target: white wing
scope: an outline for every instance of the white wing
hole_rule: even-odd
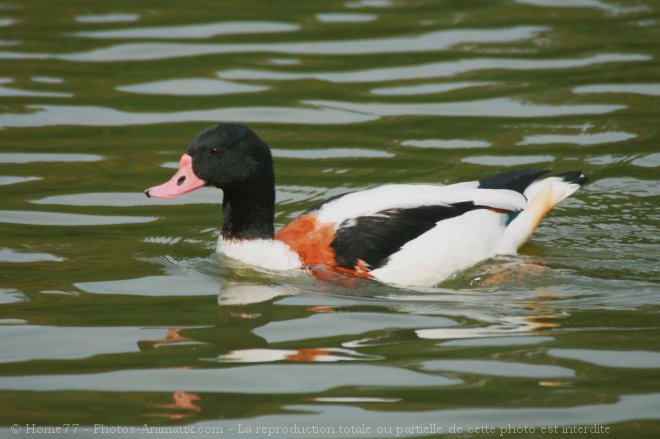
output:
[[[389,209],[404,208],[433,205],[446,205],[462,202],[472,202],[478,206],[486,206],[506,210],[522,210],[527,206],[527,200],[523,195],[514,191],[503,189],[479,189],[477,181],[454,184],[446,186],[418,184],[397,184],[380,186],[358,192],[348,194],[321,205],[316,215],[320,221],[339,224],[344,221],[362,216],[375,214]]]

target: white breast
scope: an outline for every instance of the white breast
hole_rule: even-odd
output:
[[[220,237],[218,241],[217,252],[225,256],[252,266],[271,271],[285,271],[301,269],[303,266],[298,254],[294,252],[291,248],[281,241],[269,239],[239,240],[226,240]]]

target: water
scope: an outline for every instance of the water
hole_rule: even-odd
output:
[[[252,2],[99,2],[31,0],[0,5],[0,321],[0,381],[2,436],[9,436],[14,423],[25,436],[39,426],[79,425],[77,436],[127,436],[119,426],[189,428],[204,437],[336,437],[435,437],[467,432],[469,437],[660,437],[660,397],[659,178],[660,5],[651,0],[540,0],[453,2],[391,0]],[[431,289],[406,290],[371,283],[349,288],[320,285],[303,275],[293,278],[260,273],[218,259],[213,252],[221,219],[220,192],[207,188],[173,201],[146,199],[141,190],[167,180],[189,140],[201,129],[219,120],[248,123],[272,146],[276,160],[278,226],[326,197],[383,183],[464,181],[523,166],[584,170],[592,182],[554,211],[519,255],[486,262]]]

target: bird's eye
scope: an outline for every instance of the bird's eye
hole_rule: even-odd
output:
[[[218,155],[219,151],[218,148],[212,147],[210,150],[210,154],[216,156],[214,155]]]

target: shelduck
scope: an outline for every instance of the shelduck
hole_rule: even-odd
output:
[[[416,286],[433,286],[462,270],[499,254],[514,254],[529,238],[547,213],[562,200],[575,192],[587,179],[579,170],[543,178],[549,171],[528,169],[512,171],[475,181],[444,185],[418,184],[389,184],[340,195],[310,208],[276,232],[274,227],[275,183],[272,156],[268,145],[246,125],[224,124],[206,128],[194,138],[179,163],[179,169],[169,181],[144,191],[148,197],[173,198],[204,186],[213,186],[222,189],[224,218],[217,248],[218,252],[249,265],[271,271],[306,270],[317,278],[371,279],[390,284]]]

